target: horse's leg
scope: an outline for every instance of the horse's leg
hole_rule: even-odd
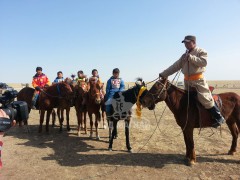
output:
[[[119,121],[115,120],[112,120],[114,121],[110,121],[110,124],[112,122],[113,123],[113,127],[112,134],[110,137],[109,144],[109,149],[108,147],[109,151],[112,151],[113,140],[115,135],[116,135],[116,131],[117,123]]]
[[[47,114],[46,123],[46,131],[48,134],[49,130],[49,125],[50,117],[52,110],[47,110]]]
[[[105,111],[102,111],[102,115],[103,125],[103,129],[106,129],[105,118]]]
[[[234,155],[234,154],[236,151],[237,146],[237,142],[239,131],[239,130],[235,122],[234,122],[229,119],[228,118],[227,124],[231,132],[232,138],[232,144],[230,149],[228,153],[230,155]]]
[[[129,118],[125,120],[125,130],[126,142],[126,146],[128,150],[128,152],[132,152],[132,149],[130,145],[129,134],[129,130],[130,126],[129,128],[130,122],[130,118]]]
[[[188,165],[194,165],[196,161],[196,156],[194,147],[193,132],[193,128],[186,127],[184,130],[184,138],[186,146],[186,156],[188,161]]]
[[[66,110],[66,114],[67,126],[67,130],[70,131],[71,130],[69,122],[69,121],[70,107],[67,107]]]
[[[86,116],[87,112],[85,111],[82,113],[84,117],[83,116],[84,120],[84,126],[85,134],[87,134],[87,129]]]
[[[62,132],[62,126],[63,124],[62,119],[60,113],[61,113],[61,109],[59,108],[57,108],[57,114],[59,122],[60,128],[60,130],[58,131]]]
[[[115,128],[114,126],[115,131],[114,135],[114,139],[117,139],[118,137],[118,135],[117,124]],[[119,120],[115,120],[113,121],[117,121]]]
[[[53,108],[52,115],[52,127],[56,126],[55,125],[56,119],[56,113],[54,109]]]
[[[96,132],[96,136],[97,140],[100,140],[100,137],[98,133],[98,120],[99,122],[101,117],[99,116],[101,116],[100,113],[100,112],[96,114],[95,115],[95,124]]]
[[[80,121],[81,115],[81,113],[79,109],[75,111],[78,111],[76,112],[78,124],[77,133],[78,136],[80,136],[80,123],[81,119]]]
[[[93,134],[93,124],[92,113],[87,113],[89,114],[90,124],[90,138],[92,138]]]
[[[42,126],[44,121],[45,111],[46,110],[40,110],[40,120],[39,133],[43,132],[42,131]]]

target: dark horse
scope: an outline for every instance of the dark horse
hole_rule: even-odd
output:
[[[189,165],[193,165],[196,161],[196,157],[195,153],[193,135],[194,128],[200,128],[211,127],[213,123],[215,123],[210,114],[206,109],[205,110],[196,99],[196,93],[192,92],[189,97],[189,106],[188,103],[188,95],[187,91],[180,89],[173,85],[166,79],[161,79],[155,83],[146,95],[142,100],[142,105],[149,108],[151,110],[155,108],[155,104],[161,101],[165,101],[165,102],[174,115],[177,123],[182,129],[186,146],[186,156]],[[237,140],[240,128],[240,96],[235,93],[231,92],[224,93],[218,94],[222,101],[222,105],[221,112],[224,117],[232,135],[232,144],[228,154],[233,155],[236,151],[237,144]],[[188,119],[187,117],[187,113],[188,111]],[[187,111],[187,106],[189,108]]]
[[[40,121],[39,132],[42,132],[42,126],[44,119],[45,111],[47,111],[46,128],[47,133],[49,130],[49,121],[50,115],[52,112],[53,108],[61,108],[61,101],[63,101],[63,99],[67,99],[72,96],[72,90],[70,86],[66,83],[62,82],[64,83],[53,84],[55,85],[50,86],[47,88],[42,90],[42,92],[40,94],[38,102],[38,108],[40,111]],[[27,87],[19,91],[17,99],[19,100],[26,101],[28,105],[30,111],[31,104],[31,100],[33,96],[34,91],[36,91],[33,88]]]
[[[138,95],[140,102],[142,98],[147,92],[147,91],[145,87],[145,83],[139,78],[135,86],[123,92],[117,92],[115,93],[113,98],[109,105],[112,105],[112,112],[110,118],[108,116],[109,122],[109,130],[110,128],[109,135],[109,150],[112,151],[113,140],[117,135],[117,124],[119,120],[125,120],[125,128],[126,144],[128,151],[128,152],[132,152],[132,149],[130,145],[129,134],[129,128],[131,117],[132,112],[131,111],[132,107],[137,101]],[[142,87],[145,89],[140,93],[143,93],[139,96],[139,93]],[[108,105],[108,102],[106,102],[106,105]]]

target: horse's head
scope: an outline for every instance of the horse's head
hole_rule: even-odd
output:
[[[136,89],[136,93],[138,96],[140,92],[141,93],[139,99],[139,100],[141,104],[142,98],[143,97],[144,97],[148,91],[146,88],[145,82],[144,82],[142,78],[137,78],[135,84],[135,85],[136,86],[132,87]]]
[[[156,104],[161,101],[164,101],[166,99],[167,95],[167,88],[166,88],[168,80],[164,78],[157,81],[151,88],[148,92],[142,99],[141,104],[142,102],[143,107],[147,107],[150,111],[151,110],[155,109],[155,104]]]
[[[76,86],[74,88],[78,95],[82,95],[87,92],[88,92],[89,89],[87,88],[89,88],[87,83],[84,81],[78,81]]]
[[[97,82],[94,78],[90,78],[89,80],[89,84],[90,88],[89,93],[91,99],[95,99],[95,103],[98,104],[102,103],[101,102],[101,96],[100,92],[103,86],[103,84],[98,81]]]
[[[73,91],[71,87],[68,83],[64,82],[60,82],[62,83],[57,83],[56,86],[59,86],[57,88],[59,92],[59,94],[63,97],[69,98],[73,96]]]

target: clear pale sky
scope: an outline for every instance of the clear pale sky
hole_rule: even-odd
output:
[[[63,71],[65,78],[82,69],[89,77],[93,68],[98,69],[101,77],[105,81],[111,76],[113,68],[118,67],[121,72],[121,77],[126,81],[134,81],[136,77],[142,77],[147,81],[155,79],[159,73],[177,60],[185,51],[185,47],[181,42],[185,35],[192,34],[197,36],[197,45],[205,49],[209,55],[207,70],[205,74],[208,80],[240,80],[240,0],[203,0],[199,1],[183,0],[111,0],[0,0],[0,82],[13,83],[22,83],[31,82],[36,66],[41,66],[44,73],[48,75],[52,82],[56,76],[56,71]]]

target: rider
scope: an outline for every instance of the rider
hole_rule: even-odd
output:
[[[57,77],[55,79],[52,84],[56,84],[57,83],[65,81],[64,80],[62,71],[58,71],[57,73]]]
[[[120,70],[118,68],[114,68],[112,74],[113,72],[113,76],[107,81],[106,92],[105,98],[106,100],[106,112],[108,119],[111,115],[111,109],[112,107],[111,102],[113,97],[116,92],[120,92],[124,91],[125,87],[124,80],[123,82],[122,78],[119,78]]]
[[[222,124],[225,120],[221,114],[219,109],[216,105],[214,101],[208,85],[203,75],[205,71],[207,64],[207,52],[204,50],[196,46],[196,37],[191,35],[187,35],[189,36],[185,36],[184,40],[182,41],[187,49],[185,53],[172,65],[168,68],[159,74],[160,77],[165,78],[171,75],[181,69],[182,69],[182,73],[184,74],[184,79],[185,89],[188,90],[190,86],[191,87],[196,89],[199,102],[210,112],[212,116],[217,122],[212,125],[212,126],[216,128]]]
[[[45,86],[49,86],[50,84],[50,82],[47,76],[43,73],[42,74],[42,69],[41,67],[37,67],[36,69],[36,73],[33,77],[32,84],[33,88],[35,88],[35,90],[32,100],[32,109],[36,109],[36,107],[35,107],[37,99],[38,99],[39,93]]]
[[[99,78],[98,70],[97,69],[93,69],[92,72],[92,77],[90,78],[95,78],[95,81],[99,83],[100,84],[102,84],[102,81],[100,77]],[[102,99],[104,98],[104,94],[105,94],[103,91],[103,89],[100,90],[100,95]]]
[[[78,84],[78,81],[83,81],[87,82],[88,80],[86,75],[84,75],[84,73],[81,69],[80,72],[79,70],[77,74],[78,78],[77,76],[76,81]]]

